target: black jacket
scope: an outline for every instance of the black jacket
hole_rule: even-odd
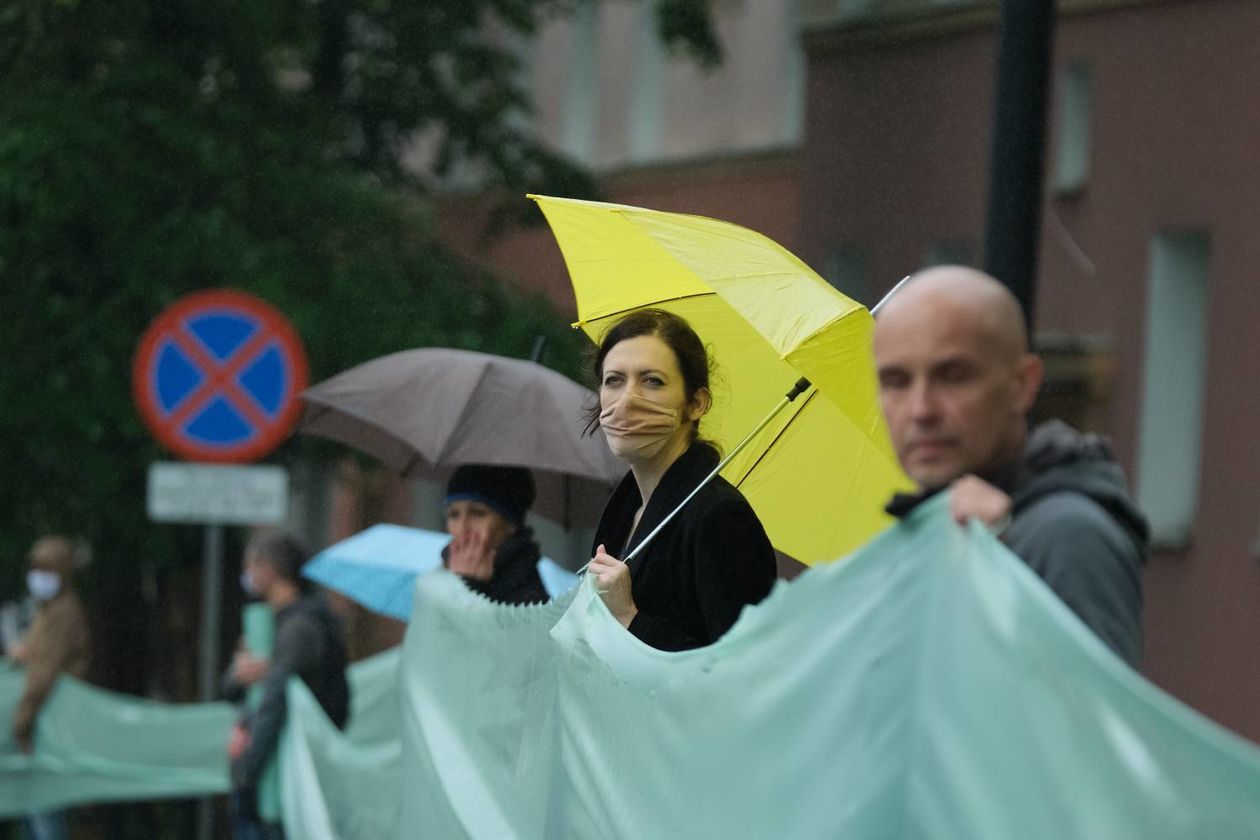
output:
[[[710,644],[724,634],[735,622],[744,605],[757,603],[767,595],[776,580],[776,563],[772,546],[751,506],[738,490],[719,476],[699,492],[667,527],[630,564],[632,596],[639,611],[628,630],[645,643],[662,650],[684,650]],[[632,474],[626,476],[612,495],[597,527],[592,553],[601,543],[612,556],[623,558],[683,500],[718,463],[717,454],[706,445],[694,445],[669,467],[646,507],[634,536],[630,535],[634,514],[643,502]]]
[[[537,564],[541,556],[539,546],[533,538],[532,529],[525,527],[518,530],[504,541],[497,550],[492,577],[489,581],[482,581],[467,577],[462,578],[470,588],[497,602],[509,604],[525,604],[546,602],[549,597],[537,569]],[[445,563],[447,552],[445,548],[442,556]]]
[[[1140,660],[1142,639],[1142,573],[1147,554],[1148,525],[1127,492],[1123,471],[1115,461],[1106,441],[1094,435],[1081,434],[1060,421],[1049,421],[1032,430],[1020,459],[995,475],[981,476],[1012,496],[1012,521],[1001,538],[1110,649],[1134,666]],[[902,517],[925,495],[894,500],[888,511]]]
[[[287,716],[286,684],[291,676],[296,675],[303,680],[332,722],[343,728],[349,716],[349,686],[346,678],[347,654],[340,621],[319,594],[308,594],[275,613],[275,639],[266,676],[262,683],[262,698],[257,709],[241,720],[250,735],[249,745],[234,764],[232,770],[234,785],[243,788],[254,788],[276,747]]]

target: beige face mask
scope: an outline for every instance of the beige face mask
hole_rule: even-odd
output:
[[[613,454],[624,460],[648,460],[656,456],[681,426],[680,408],[654,401],[627,390],[615,401],[603,407],[599,416],[599,420]]]

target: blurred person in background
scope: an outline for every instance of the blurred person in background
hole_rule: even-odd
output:
[[[453,539],[443,551],[443,565],[461,576],[470,588],[497,602],[512,604],[540,603],[548,600],[548,595],[538,571],[540,549],[524,519],[535,498],[535,486],[530,470],[518,467],[466,464],[456,470],[449,481],[445,501],[446,526]]]
[[[242,583],[247,593],[264,601],[275,615],[275,636],[270,658],[264,659],[240,649],[230,665],[225,686],[228,699],[239,699],[250,685],[261,684],[261,698],[256,709],[246,709],[235,727],[229,744],[236,813],[236,832],[239,839],[284,838],[282,825],[260,821],[257,812],[257,786],[274,753],[288,713],[286,687],[290,677],[297,676],[304,682],[334,725],[343,728],[349,716],[349,687],[346,676],[347,656],[342,624],[320,593],[310,591],[300,570],[310,556],[300,541],[281,530],[263,530],[250,539],[245,550]]]
[[[66,536],[48,535],[36,540],[28,556],[27,586],[37,606],[33,620],[24,638],[10,650],[9,656],[25,668],[25,685],[11,725],[13,739],[22,751],[29,754],[34,750],[36,721],[60,674],[68,674],[79,679],[86,679],[90,661],[90,637],[85,611],[72,586],[76,570],[86,562],[86,551]],[[34,840],[59,840],[68,836],[68,820],[65,812],[58,811],[28,816],[27,831]]]

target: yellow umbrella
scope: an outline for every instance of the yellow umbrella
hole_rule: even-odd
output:
[[[836,291],[783,247],[756,232],[714,219],[608,204],[531,195],[543,211],[563,252],[576,295],[580,328],[595,341],[625,313],[651,306],[674,312],[692,324],[717,361],[713,408],[702,424],[702,433],[729,452],[760,424],[800,377],[813,385],[769,421],[721,472],[749,498],[775,547],[808,565],[835,559],[861,545],[890,522],[882,509],[893,493],[912,486],[898,466],[880,412],[871,346],[872,318],[865,308]]]

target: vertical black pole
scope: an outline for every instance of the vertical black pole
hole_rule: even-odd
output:
[[[1051,61],[1055,0],[1002,0],[985,256],[986,271],[1008,285],[1024,307],[1031,330],[1035,302],[1037,250],[1040,227],[1041,191],[1046,129],[1047,92]]]
[[[222,524],[206,524],[203,543],[203,559],[200,654],[199,659],[199,691],[201,701],[206,702],[214,700],[218,679],[219,657],[219,644],[221,628],[223,553],[224,528]],[[198,840],[210,840],[214,835],[214,808],[212,799],[206,798],[200,801],[197,834]]]

